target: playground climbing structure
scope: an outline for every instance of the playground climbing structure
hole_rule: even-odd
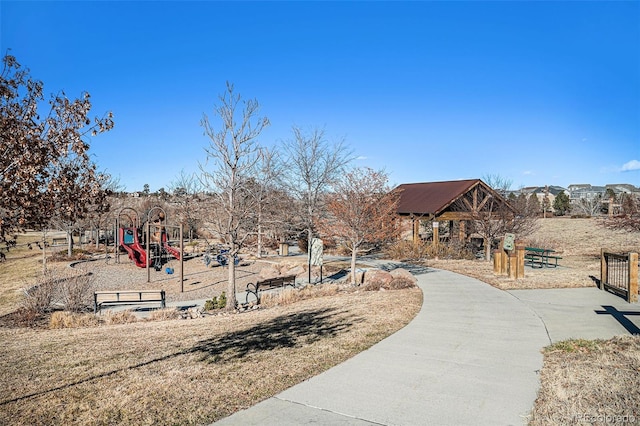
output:
[[[165,223],[166,215],[161,208],[155,207],[148,212],[145,226],[140,226],[138,213],[134,209],[126,207],[119,212],[117,220],[118,242],[116,249],[121,248],[127,253],[128,257],[137,267],[146,268],[152,267],[157,270],[161,269],[163,264],[167,262],[169,255],[181,261],[182,243],[182,231],[180,238],[180,249],[172,246],[167,233],[167,228],[179,228],[170,226]]]

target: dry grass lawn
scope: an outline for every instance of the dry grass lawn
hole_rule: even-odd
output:
[[[572,340],[558,343],[545,349],[544,356],[544,365],[541,375],[541,385],[532,416],[531,425],[554,425],[587,424],[603,425],[612,424],[636,424],[640,422],[640,402],[638,398],[640,390],[640,338],[628,336],[615,338],[607,341]]]
[[[303,291],[304,301],[287,293],[282,299],[271,299],[268,308],[241,313],[210,315],[191,320],[139,321],[116,325],[103,321],[99,327],[93,315],[73,316],[82,327],[47,330],[44,322],[38,321],[35,328],[26,328],[11,320],[20,304],[23,288],[31,286],[42,269],[40,249],[23,247],[12,249],[0,267],[0,364],[3,385],[0,389],[0,424],[84,424],[207,424],[254,404],[348,359],[406,325],[419,312],[423,296],[419,289],[378,292],[338,291],[338,286],[324,285]],[[146,284],[146,272],[125,261],[121,264],[101,261],[81,265],[96,274],[100,286],[159,287],[166,288],[169,300],[210,297],[225,290],[224,268],[206,268],[198,258],[185,263],[189,269],[184,293],[180,292],[176,279],[161,273],[154,274],[154,283]],[[261,266],[252,261],[239,269],[240,285],[256,278]],[[134,319],[129,312],[112,315],[118,321]],[[48,268],[66,268],[68,263],[48,263]]]
[[[415,316],[421,305],[422,293],[415,289],[380,292],[347,292],[331,297],[320,297],[248,313],[211,316],[194,320],[177,320],[58,330],[0,329],[0,368],[4,384],[0,390],[0,424],[135,424],[201,424],[214,421],[258,402],[346,360],[404,326]]]
[[[473,277],[502,289],[552,288],[581,287],[595,286],[594,278],[600,278],[600,255],[601,247],[613,252],[640,252],[640,233],[606,229],[599,226],[599,219],[548,218],[538,220],[540,226],[536,233],[524,239],[527,246],[550,248],[563,258],[559,261],[560,268],[525,269],[525,279],[515,280],[493,274],[493,263],[480,260],[428,260],[428,266],[449,270]]]

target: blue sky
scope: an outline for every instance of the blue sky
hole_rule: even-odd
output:
[[[3,55],[7,49],[43,83],[47,94],[63,90],[72,98],[87,90],[92,96],[94,116],[113,110],[116,128],[91,140],[91,150],[99,167],[120,178],[128,190],[140,190],[147,182],[153,191],[170,185],[182,171],[197,171],[208,142],[199,123],[204,112],[210,115],[228,80],[244,98],[256,98],[272,124],[259,138],[267,147],[292,137],[291,127],[324,128],[330,140],[344,139],[358,158],[355,164],[388,171],[392,184],[475,178],[496,174],[512,180],[513,186],[626,183],[640,186],[640,2],[194,2],[0,1],[0,45]]]

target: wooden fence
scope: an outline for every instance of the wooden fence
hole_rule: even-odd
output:
[[[634,303],[638,301],[638,253],[633,253],[621,254],[608,252],[603,249],[601,251],[601,276],[599,286],[600,290],[605,290],[621,296],[630,303]]]

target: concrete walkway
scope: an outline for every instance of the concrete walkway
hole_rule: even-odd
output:
[[[553,343],[571,338],[594,339],[608,339],[617,335],[640,335],[640,304],[628,304],[624,299],[607,292],[592,287],[590,288],[576,288],[533,290],[513,290],[508,292],[526,305],[540,317],[548,331],[549,337]]]
[[[517,425],[524,424],[535,399],[539,383],[538,373],[543,363],[540,349],[550,342],[541,318],[514,296],[473,279],[447,271],[431,270],[417,277],[424,296],[424,304],[419,314],[408,326],[366,351],[330,370],[283,392],[278,395],[216,423],[222,425],[298,425],[302,424],[379,425]]]
[[[416,318],[406,327],[359,355],[317,376],[256,405],[220,421],[215,425],[294,425],[311,424],[334,425],[519,425],[526,424],[539,387],[539,372],[542,367],[541,349],[552,342],[569,338],[609,338],[616,335],[633,333],[640,325],[640,306],[627,304],[622,299],[594,288],[574,289],[501,291],[474,279],[446,271],[431,270],[418,276],[419,285],[424,293],[424,304]]]

